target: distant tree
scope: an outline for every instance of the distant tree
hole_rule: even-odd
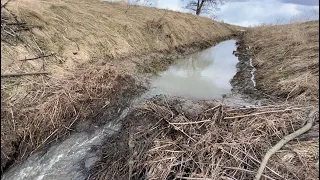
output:
[[[191,10],[194,11],[196,15],[200,15],[200,13],[207,13],[211,11],[217,11],[219,10],[219,6],[224,4],[227,0],[189,0],[188,4],[187,4],[186,8]]]

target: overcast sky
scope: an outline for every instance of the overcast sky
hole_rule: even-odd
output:
[[[227,23],[239,25],[244,26],[253,26],[258,25],[262,23],[286,23],[290,21],[299,21],[306,20],[319,19],[318,14],[314,13],[319,11],[319,0],[228,0],[224,5],[220,7],[220,11],[215,13],[217,16],[219,21],[223,21]],[[175,11],[188,12],[184,7],[189,0],[149,0],[149,2],[153,2],[153,6],[160,8],[175,10]],[[202,15],[205,16],[211,16],[209,15]]]

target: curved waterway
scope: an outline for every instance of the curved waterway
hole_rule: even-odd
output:
[[[131,106],[153,96],[161,94],[186,98],[205,100],[221,99],[231,93],[232,88],[230,81],[237,72],[237,68],[238,58],[232,54],[236,49],[236,40],[230,40],[219,43],[215,46],[200,52],[190,55],[183,59],[178,60],[165,71],[150,80],[151,86],[150,90],[142,96],[137,98],[132,102]],[[3,174],[2,180],[84,180],[88,175],[89,170],[101,157],[98,152],[92,151],[92,147],[101,145],[105,139],[111,136],[121,129],[121,119],[125,117],[130,108],[127,108],[118,119],[107,123],[102,127],[91,133],[84,132],[78,133],[74,133],[65,140],[52,146],[45,152],[39,152],[34,154],[22,163],[16,165]],[[234,105],[238,102],[243,105],[244,101],[240,98],[234,98],[229,101]],[[252,73],[252,81],[255,85],[253,70]]]

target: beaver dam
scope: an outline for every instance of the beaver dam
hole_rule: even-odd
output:
[[[75,133],[64,141],[50,147],[47,151],[32,155],[23,163],[12,168],[4,174],[3,179],[84,179],[88,177],[106,179],[125,179],[129,177],[133,179],[164,179],[205,178],[234,178],[252,179],[264,154],[259,154],[275,144],[280,138],[302,126],[307,115],[303,112],[313,107],[281,105],[264,106],[251,104],[244,98],[232,90],[231,80],[237,71],[238,58],[232,54],[237,49],[235,40],[227,40],[213,47],[178,60],[165,71],[160,72],[158,76],[151,78],[151,89],[136,99],[129,109],[124,110],[119,118],[112,120],[100,128],[91,133]],[[289,179],[291,174],[304,177],[300,165],[291,169],[283,169],[279,172],[275,169],[267,169],[261,176],[275,179],[280,178]],[[101,166],[105,168],[102,174],[96,172]],[[278,166],[279,160],[273,158],[271,162]],[[301,117],[296,122],[291,120],[297,117]],[[311,150],[316,151],[315,147],[310,146]],[[245,81],[253,80],[253,76]],[[252,75],[252,71],[246,71]],[[225,98],[227,103],[222,102]]]
[[[318,179],[319,165],[319,119],[318,115],[319,53],[319,20],[285,25],[244,28],[188,14],[137,6],[106,2],[64,0],[54,3],[49,0],[21,0],[9,2],[2,6],[1,37],[1,139],[1,179],[23,180],[86,179],[221,179],[226,180],[237,179]]]

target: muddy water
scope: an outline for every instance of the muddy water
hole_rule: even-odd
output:
[[[131,107],[147,98],[160,94],[164,94],[194,99],[219,99],[224,95],[233,97],[225,100],[232,105],[252,105],[246,102],[237,94],[231,94],[232,87],[230,81],[237,71],[236,65],[239,59],[232,54],[236,49],[235,40],[227,40],[213,47],[191,55],[184,59],[179,60],[158,76],[151,79],[151,89],[146,93],[132,102]],[[36,153],[30,157],[25,162],[16,165],[3,174],[1,180],[53,180],[60,179],[67,180],[71,179],[78,180],[84,180],[88,175],[89,170],[101,157],[101,152],[94,147],[101,145],[105,139],[111,136],[121,128],[121,119],[125,117],[127,113],[131,108],[127,108],[119,118],[112,121],[92,133],[74,133],[62,142],[51,147],[45,152]],[[253,73],[252,71],[252,81],[255,85]]]
[[[150,95],[164,94],[169,95],[178,96],[186,98],[201,99],[207,100],[212,99],[218,99],[227,94],[230,94],[232,88],[230,81],[237,71],[236,66],[238,62],[238,58],[232,54],[236,49],[236,40],[229,40],[220,43],[215,46],[200,52],[190,55],[183,59],[178,60],[165,71],[160,73],[158,77],[154,77],[151,82],[152,89],[151,87]]]

